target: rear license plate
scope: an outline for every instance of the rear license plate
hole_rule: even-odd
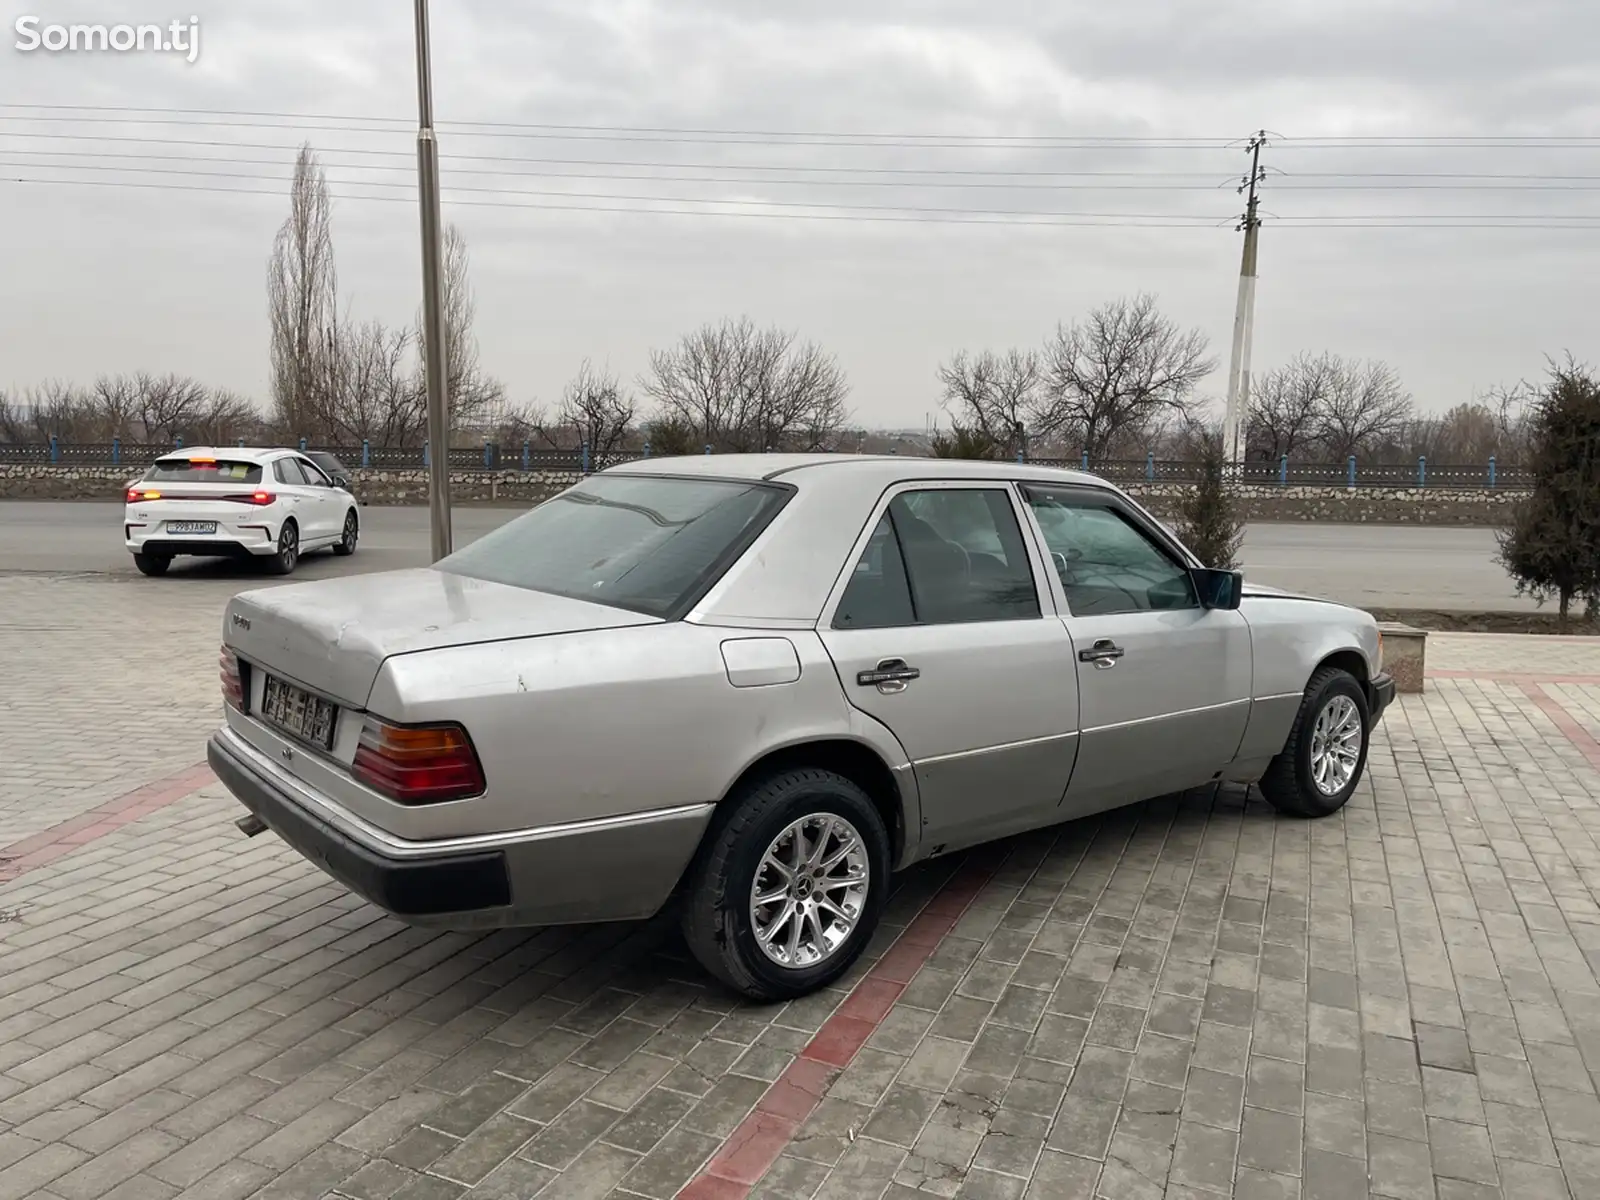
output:
[[[207,534],[215,534],[217,527],[217,521],[168,521],[165,526],[166,531],[170,534],[188,535]]]
[[[265,675],[261,715],[267,722],[296,738],[325,750],[330,750],[333,745],[338,708],[334,704],[273,676]]]

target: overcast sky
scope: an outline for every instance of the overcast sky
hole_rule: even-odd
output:
[[[792,329],[834,351],[849,374],[857,422],[915,426],[938,407],[937,365],[954,350],[1038,344],[1056,324],[1116,296],[1151,290],[1172,316],[1207,332],[1222,364],[1209,390],[1222,393],[1238,275],[1241,150],[1183,139],[1241,139],[1260,126],[1286,137],[1268,146],[1255,362],[1258,372],[1302,349],[1389,360],[1425,408],[1441,408],[1540,369],[1547,352],[1597,358],[1594,292],[1600,248],[1600,8],[1590,0],[1158,0],[1022,3],[1005,0],[822,0],[783,6],[723,0],[433,0],[434,69],[448,217],[472,249],[482,363],[519,399],[552,401],[585,356],[635,378],[652,348],[705,321],[739,314]],[[121,371],[177,371],[264,398],[267,389],[265,267],[296,143],[308,137],[322,154],[333,187],[341,300],[357,316],[409,323],[421,298],[413,164],[415,101],[411,7],[400,0],[234,0],[180,9],[163,0],[11,3],[0,70],[0,198],[7,230],[0,304],[0,388]],[[19,52],[13,22],[29,14],[49,22],[199,20],[199,55]],[[1439,228],[1517,215],[1579,228]],[[1412,228],[1329,228],[1315,219],[1353,215]],[[1358,136],[1434,139],[1422,146],[1315,143]],[[1518,138],[1495,147],[1440,144],[1437,138]],[[1080,139],[1076,146],[1004,143],[1020,137]],[[14,106],[108,105],[95,114]],[[1560,149],[1525,138],[1591,137]],[[668,207],[700,215],[594,210]],[[984,213],[1041,213],[1034,225]],[[294,114],[225,120],[217,112]],[[77,179],[72,187],[14,180]]]

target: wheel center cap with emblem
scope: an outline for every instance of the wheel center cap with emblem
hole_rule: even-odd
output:
[[[801,876],[796,882],[796,894],[799,899],[806,900],[811,898],[815,890],[815,883],[809,876]]]

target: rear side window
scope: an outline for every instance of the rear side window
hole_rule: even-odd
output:
[[[904,562],[890,515],[886,512],[880,520],[855,568],[835,613],[834,626],[841,629],[873,629],[909,626],[917,623]]]
[[[1007,492],[1001,489],[949,489],[912,490],[894,496],[854,569],[833,621],[836,628],[884,628],[917,624],[943,624],[1040,618],[1041,611],[1023,537]]]
[[[655,616],[672,617],[700,597],[728,568],[785,503],[789,491],[763,482],[596,475],[436,563],[438,569],[455,574],[610,605]]]
[[[259,464],[222,459],[192,458],[173,458],[158,459],[149,469],[144,477],[144,482],[181,483],[223,483],[256,484],[262,480],[262,470]]]

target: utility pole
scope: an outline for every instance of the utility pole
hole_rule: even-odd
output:
[[[1258,245],[1260,222],[1257,214],[1258,186],[1264,179],[1260,163],[1260,154],[1267,141],[1266,130],[1261,130],[1249,140],[1246,148],[1251,157],[1250,171],[1237,190],[1248,195],[1244,217],[1236,228],[1244,232],[1244,240],[1233,336],[1224,424],[1224,445],[1226,461],[1231,465],[1242,461],[1244,424],[1248,418],[1250,387],[1250,363],[1257,270]]]
[[[442,294],[441,210],[437,143],[433,127],[427,0],[415,0],[415,29],[419,106],[418,159],[423,279],[424,335],[422,348],[427,395],[432,561],[437,561],[452,552],[452,530],[449,494],[448,354],[447,333]]]

